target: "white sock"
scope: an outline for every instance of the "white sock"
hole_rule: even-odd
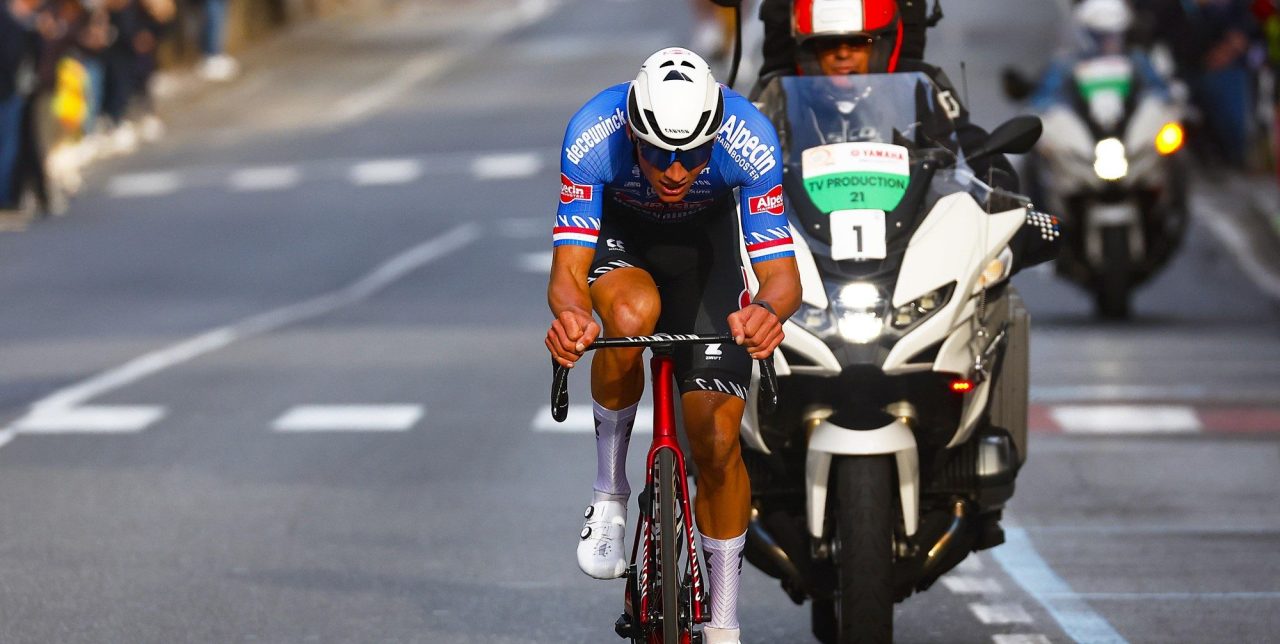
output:
[[[711,619],[708,626],[719,629],[739,629],[737,610],[739,584],[746,533],[741,535],[729,540],[717,540],[700,533],[709,584],[709,596],[711,604]]]
[[[639,402],[621,410],[610,410],[593,401],[596,440],[597,446],[597,476],[594,487],[593,503],[605,500],[626,502],[630,494],[630,489],[625,470],[627,451]]]

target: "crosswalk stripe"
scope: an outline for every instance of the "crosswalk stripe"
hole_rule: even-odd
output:
[[[1002,624],[1031,623],[1033,620],[1030,614],[1019,604],[985,604],[973,603],[968,607],[983,624]]]
[[[400,184],[414,182],[422,175],[423,169],[420,161],[413,159],[388,159],[362,162],[353,165],[350,170],[350,179],[355,185],[364,186]]]
[[[366,432],[407,431],[422,418],[424,411],[420,405],[305,405],[293,407],[272,423],[273,430],[280,432]]]
[[[298,168],[294,166],[267,166],[241,169],[233,172],[228,181],[231,189],[238,192],[251,192],[286,189],[298,184],[301,179],[301,174]]]
[[[471,167],[472,173],[476,178],[486,180],[531,177],[542,167],[541,155],[531,152],[520,153],[497,154],[481,156],[474,160]]]
[[[173,172],[151,172],[120,175],[111,179],[108,185],[108,193],[114,197],[131,197],[158,196],[173,193],[180,187],[180,182],[177,174]]]
[[[16,432],[27,434],[61,434],[132,433],[142,431],[164,416],[165,408],[153,406],[113,406],[99,405],[95,406],[37,408],[16,422],[12,427]]]
[[[552,263],[552,253],[548,251],[549,252],[527,253],[523,255],[517,260],[520,270],[531,273],[548,274],[550,271]]]
[[[534,432],[553,433],[594,433],[595,429],[592,405],[570,405],[567,419],[562,423],[558,423],[551,417],[551,405],[543,405],[531,422],[531,428]],[[652,434],[652,417],[642,413],[637,415],[633,431],[634,433]],[[641,404],[642,410],[647,408]]]
[[[1051,644],[1051,640],[1046,636],[1042,634],[995,634],[993,637],[993,644]]]
[[[1003,592],[1002,586],[995,579],[984,577],[973,577],[943,576],[940,581],[952,592],[958,594],[994,594]]]
[[[1075,406],[1066,405],[1053,407],[1050,412],[1054,420],[1066,433],[1099,434],[1147,433],[1194,433],[1202,430],[1202,425],[1193,408],[1186,406],[1131,405],[1085,405]]]

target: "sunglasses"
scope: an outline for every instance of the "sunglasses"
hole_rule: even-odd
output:
[[[660,171],[664,171],[677,161],[686,169],[696,168],[708,162],[712,155],[715,143],[714,139],[701,146],[686,150],[671,151],[655,147],[642,141],[637,141],[637,150],[640,157],[647,163]]]

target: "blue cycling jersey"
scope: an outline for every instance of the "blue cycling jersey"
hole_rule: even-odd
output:
[[[725,101],[724,119],[709,163],[694,183],[683,202],[664,204],[641,173],[627,128],[625,106],[629,83],[620,83],[599,93],[575,114],[567,127],[561,161],[561,194],[553,237],[555,246],[570,244],[594,248],[600,231],[605,199],[627,213],[652,222],[680,222],[713,206],[738,188],[741,229],[751,263],[794,256],[793,242],[784,210],[781,151],[773,125],[744,97],[730,89],[721,86]]]

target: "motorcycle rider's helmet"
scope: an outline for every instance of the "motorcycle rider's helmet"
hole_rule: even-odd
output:
[[[1127,34],[1133,23],[1133,13],[1126,0],[1085,0],[1075,7],[1073,17],[1078,32],[1079,42],[1082,52],[1088,55],[1114,55],[1124,53]]]
[[[792,29],[797,45],[797,65],[801,74],[816,75],[822,73],[818,64],[817,51],[823,41],[844,38],[866,38],[872,43],[867,73],[890,73],[896,71],[901,48],[903,27],[896,0],[795,0],[793,4]]]
[[[644,62],[636,79],[631,83],[628,93],[626,114],[630,129],[636,139],[638,154],[662,170],[678,159],[688,169],[709,161],[716,134],[723,122],[724,106],[723,94],[707,63],[695,53],[678,46],[657,51]]]

